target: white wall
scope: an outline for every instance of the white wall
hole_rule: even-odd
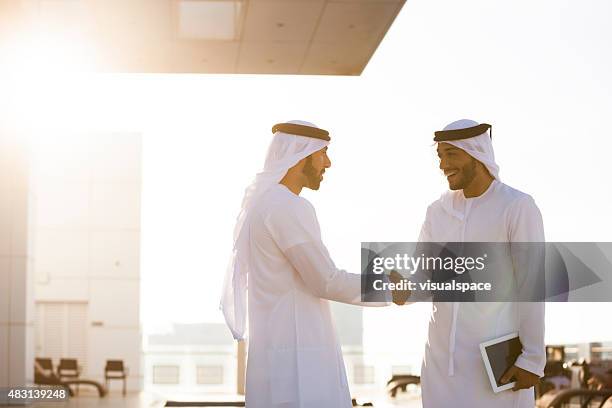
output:
[[[139,134],[104,133],[99,134],[45,135],[34,142],[34,187],[38,195],[36,233],[36,254],[38,258],[34,269],[36,282],[36,301],[40,303],[59,302],[77,302],[86,304],[84,367],[82,377],[103,382],[104,366],[107,359],[122,359],[129,368],[128,390],[142,390],[141,349],[141,332],[139,314],[140,292],[140,200],[141,178],[141,139]],[[45,330],[40,330],[43,338],[39,340],[38,355],[45,354],[44,340]],[[112,382],[111,390],[119,391],[122,385],[118,382]],[[46,336],[62,336],[48,327]],[[62,353],[69,353],[70,348],[65,341]],[[51,356],[56,365],[60,356]]]
[[[34,327],[33,317],[32,270],[33,265],[31,231],[31,205],[35,200],[29,188],[29,176],[27,146],[22,137],[0,130],[0,387],[23,386],[33,381],[33,349]]]

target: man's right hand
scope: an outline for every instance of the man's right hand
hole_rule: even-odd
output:
[[[393,302],[398,305],[405,305],[406,301],[410,295],[410,290],[406,289],[404,290],[393,290],[392,293]],[[392,270],[389,276],[389,281],[396,284],[404,280],[403,276],[396,271]]]

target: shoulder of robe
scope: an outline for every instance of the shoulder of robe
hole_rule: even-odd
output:
[[[508,185],[503,183],[499,183],[499,186],[497,190],[497,194],[501,194],[506,198],[509,203],[519,203],[523,202],[525,203],[530,201],[535,202],[531,195],[521,191]]]
[[[279,222],[285,222],[292,219],[303,220],[311,218],[316,215],[314,209],[314,208],[310,202],[304,198],[297,196],[289,198],[289,200],[285,199],[281,200],[274,200],[268,203],[262,210],[265,219],[270,220],[279,220]]]
[[[502,184],[500,188],[500,192],[505,195],[507,199],[508,207],[511,211],[531,210],[535,210],[540,211],[533,197],[530,195],[521,191],[504,184]]]
[[[426,213],[426,217],[430,215],[434,214],[442,209],[441,202],[440,204],[439,200],[434,201],[434,202],[427,206]]]

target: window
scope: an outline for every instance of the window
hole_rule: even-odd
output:
[[[153,366],[153,384],[179,384],[179,366],[162,365],[164,366]]]
[[[223,366],[219,365],[207,365],[205,366],[197,366],[197,384],[208,384],[206,385],[215,384],[223,384]]]

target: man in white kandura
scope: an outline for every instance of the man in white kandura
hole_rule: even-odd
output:
[[[544,340],[544,302],[433,302],[432,312],[422,370],[422,396],[424,408],[454,407],[459,408],[534,408],[534,386],[542,375],[546,360]],[[498,174],[499,168],[495,161],[490,132],[491,126],[464,119],[454,122],[435,134],[440,165],[448,181],[450,190],[429,206],[419,239],[424,242],[544,242],[543,224],[540,212],[532,197],[501,182]],[[514,389],[497,393],[493,392],[482,361],[479,344],[518,331],[523,348],[522,353],[503,378],[501,382],[517,381]],[[539,269],[515,268],[514,274],[518,291],[534,279],[526,274],[539,272]],[[521,262],[512,258],[512,266]]]
[[[274,136],[268,151],[263,171],[257,175],[252,185],[247,188],[234,233],[234,252],[227,272],[221,304],[226,321],[236,340],[245,338],[247,307],[247,274],[248,278],[248,356],[246,380],[246,407],[252,408],[348,408],[352,406],[340,347],[336,337],[328,300],[361,305],[380,306],[387,303],[361,303],[361,279],[359,274],[350,274],[336,267],[321,239],[321,234],[314,208],[307,200],[299,196],[303,186],[317,191],[325,170],[332,165],[326,151],[330,140],[328,132],[308,122],[293,121],[275,125],[272,129]]]

